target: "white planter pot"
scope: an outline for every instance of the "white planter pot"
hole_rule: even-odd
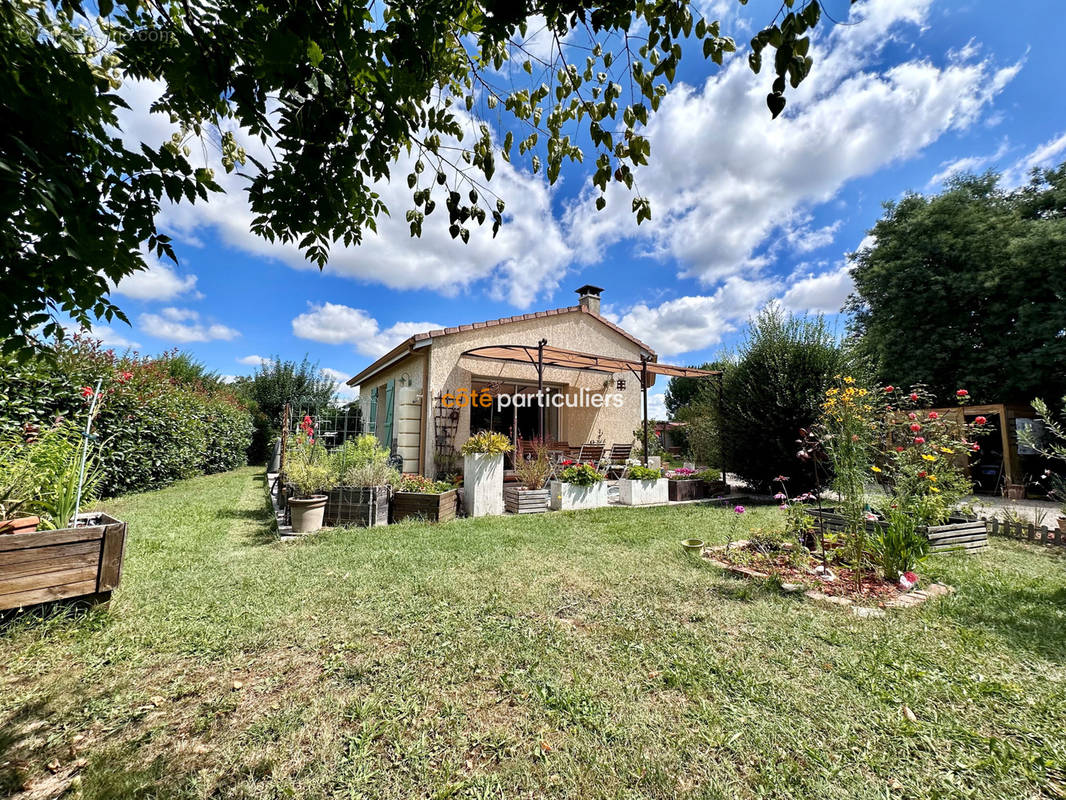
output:
[[[502,515],[504,511],[503,484],[504,475],[503,454],[473,454],[464,456],[464,504],[467,516],[474,517],[493,515]]]
[[[622,479],[618,480],[619,496],[619,503],[629,506],[664,503],[668,502],[669,488],[669,481],[663,478],[655,480],[644,480]]]
[[[583,486],[557,481],[551,481],[549,485],[550,491],[550,506],[552,510],[570,510],[602,507],[608,505],[608,485],[604,480],[590,486]]]

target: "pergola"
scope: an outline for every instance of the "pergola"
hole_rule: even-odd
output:
[[[640,381],[643,405],[643,463],[647,466],[648,440],[648,406],[647,389],[651,380],[656,376],[703,378],[721,376],[722,372],[662,364],[650,360],[645,356],[635,360],[579,352],[548,346],[546,339],[541,339],[537,345],[492,345],[475,348],[464,352],[461,356],[505,362],[532,365],[537,370],[538,394],[543,391],[543,371],[545,367],[552,367],[615,374],[629,371]],[[544,405],[540,405],[538,436],[543,437],[544,427]]]

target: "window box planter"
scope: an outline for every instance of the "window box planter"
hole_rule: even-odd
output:
[[[669,479],[661,478],[656,480],[644,480],[622,479],[618,480],[619,496],[619,502],[623,505],[631,506],[666,503],[669,498]]]
[[[608,505],[608,485],[604,480],[588,486],[583,486],[554,480],[549,483],[550,497],[550,509],[555,510],[572,510],[602,507]]]
[[[528,513],[540,513],[545,512],[549,509],[550,492],[548,488],[532,489],[522,486],[507,486],[504,490],[504,498],[505,510],[509,513],[523,514]]]
[[[391,521],[396,522],[409,518],[432,522],[444,522],[452,520],[457,516],[458,504],[458,489],[453,489],[440,493],[394,492],[390,501]]]
[[[308,497],[291,497],[288,501],[288,506],[294,533],[308,533],[316,531],[322,528],[327,499],[327,495],[315,495]]]
[[[82,527],[0,536],[0,610],[14,609],[59,600],[77,599],[106,602],[120,582],[127,529],[127,523],[102,513],[79,514],[78,520],[90,523]]]
[[[984,521],[962,515],[952,515],[946,524],[937,526],[924,526],[917,529],[925,533],[930,542],[930,554],[962,549],[969,553],[979,551],[987,546],[987,527]],[[822,519],[827,530],[841,531],[845,529],[846,524],[843,516],[836,512],[836,508],[825,508],[820,511],[813,507],[808,513],[815,519],[815,526]],[[871,532],[880,528],[887,527],[888,523],[882,520],[866,521],[866,529]]]
[[[475,453],[464,456],[464,503],[467,516],[476,517],[491,515],[502,515],[504,511],[503,489],[504,469],[504,458],[502,453]]]
[[[327,493],[324,517],[325,527],[350,526],[371,527],[388,525],[389,515],[389,487],[384,486],[376,487],[336,487]],[[295,500],[289,499],[290,507]]]

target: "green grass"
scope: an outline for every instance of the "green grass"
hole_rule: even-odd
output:
[[[124,577],[109,609],[11,624],[0,635],[0,788],[15,789],[26,781],[61,791],[75,774],[75,792],[86,798],[734,797],[833,798],[1056,798],[1066,793],[1066,560],[1025,544],[997,541],[984,555],[939,557],[925,572],[958,587],[958,594],[882,619],[865,619],[743,582],[681,552],[678,541],[690,535],[724,542],[730,512],[699,506],[464,520],[441,526],[410,524],[372,530],[335,530],[292,544],[273,540],[261,473],[250,469],[187,481],[167,489],[108,502],[108,510],[131,523]],[[754,509],[744,524],[765,523],[777,510]]]

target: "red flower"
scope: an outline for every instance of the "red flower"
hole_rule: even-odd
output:
[[[927,472],[923,470],[917,473],[918,477],[923,478],[927,476]]]
[[[917,394],[912,392],[909,396],[911,401],[917,402],[919,398]]]
[[[90,398],[93,394],[93,390],[90,386],[86,386],[81,388],[81,394],[83,398]]]
[[[896,449],[897,452],[902,452],[904,451],[904,447],[902,446],[897,446]]]
[[[980,450],[980,445],[977,443],[973,443],[972,448],[972,450],[976,452]]]
[[[894,387],[891,385],[884,387],[884,391],[887,393],[890,393],[894,391]]]
[[[929,413],[928,418],[932,420],[938,419],[939,418],[939,414],[937,412],[933,411]]]
[[[913,420],[917,418],[917,414],[914,412],[909,412],[908,414],[908,418]]]
[[[920,437],[915,437],[914,442],[917,444],[924,444],[926,440],[923,437],[919,436]]]
[[[987,423],[986,417],[982,416],[977,416],[973,422],[978,425],[983,425]]]
[[[959,389],[955,393],[957,397],[967,397],[969,394],[967,390],[963,389]]]
[[[917,432],[921,430],[921,426],[920,424],[915,422],[910,425],[910,430],[913,432]]]

